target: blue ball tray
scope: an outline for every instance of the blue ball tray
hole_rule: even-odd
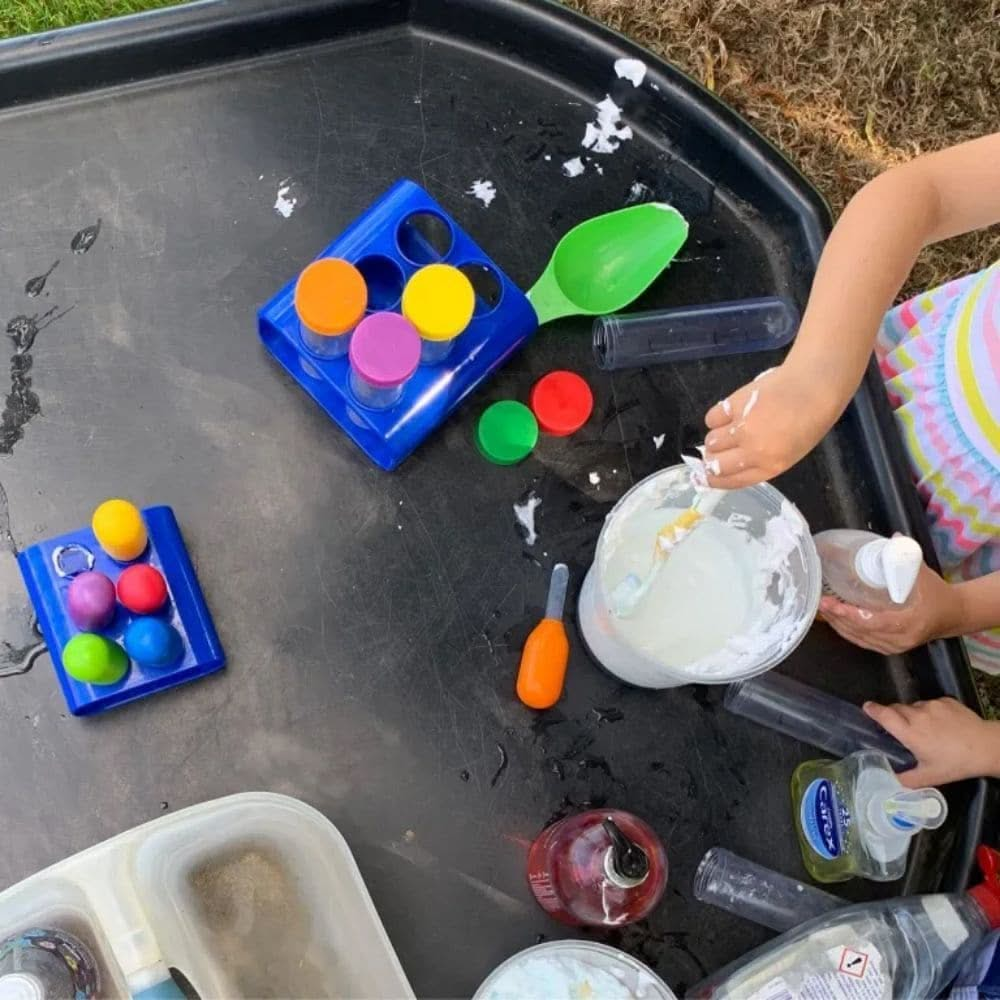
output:
[[[410,180],[401,180],[318,255],[343,258],[359,267],[369,285],[369,311],[398,309],[403,285],[422,265],[443,262],[489,275],[496,292],[488,301],[477,295],[476,311],[468,328],[458,337],[450,355],[442,364],[421,366],[405,386],[399,402],[388,410],[371,410],[358,402],[349,388],[347,356],[331,359],[316,356],[302,344],[294,301],[295,277],[258,311],[259,334],[266,348],[323,410],[379,467],[390,471],[402,462],[479,384],[506,361],[538,327],[537,317],[527,298],[428,193]],[[450,234],[450,248],[442,247],[411,220],[431,221],[439,233]]]
[[[221,669],[225,662],[224,653],[172,509],[164,505],[142,510],[149,537],[148,547],[140,558],[126,565],[115,562],[101,549],[89,527],[32,545],[18,555],[18,563],[67,704],[73,715],[91,715],[160,692]],[[126,566],[145,562],[161,571],[168,589],[168,604],[160,613],[174,626],[183,641],[183,657],[167,668],[147,668],[130,661],[129,671],[120,682],[110,685],[93,685],[80,682],[67,675],[62,665],[62,653],[68,641],[80,631],[69,616],[66,607],[67,590],[74,574],[86,568],[80,546],[93,557],[93,569],[108,576],[114,584]],[[114,620],[102,634],[120,644],[126,628],[135,616],[119,603]],[[56,564],[61,551],[66,562],[76,559],[78,564],[61,573]]]

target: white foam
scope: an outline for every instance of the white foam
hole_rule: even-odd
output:
[[[653,200],[654,196],[653,190],[646,184],[639,180],[635,180],[631,185],[626,200],[626,205],[635,204]]]
[[[290,218],[293,213],[298,201],[294,194],[292,185],[287,180],[280,183],[278,188],[275,202],[273,206],[276,212],[286,219]]]
[[[629,576],[645,580],[651,564],[657,532],[684,508],[675,505],[683,493],[683,479],[695,487],[695,503],[706,518],[667,558],[642,602],[614,627],[620,641],[635,649],[650,665],[660,664],[673,675],[696,681],[720,682],[750,675],[761,662],[779,660],[801,639],[816,606],[799,588],[804,579],[803,564],[808,565],[809,527],[795,506],[783,498],[778,511],[770,516],[756,503],[744,509],[760,511],[752,515],[739,510],[739,492],[716,490],[704,486],[704,462],[683,455],[690,477],[671,469],[638,485],[610,516],[601,539],[598,570],[607,594]],[[713,510],[728,496],[729,502],[716,517]],[[652,616],[645,628],[643,614]]]
[[[535,512],[542,502],[540,498],[532,492],[523,503],[512,505],[516,521],[524,530],[526,545],[533,546],[536,542],[538,537],[535,525]]]
[[[567,942],[562,954],[551,952],[546,953],[526,954],[513,960],[483,993],[483,1000],[578,1000],[585,998],[604,1000],[641,1000],[645,998],[663,997],[663,991],[650,975],[633,967],[625,955],[621,960],[603,954],[587,955],[582,949],[576,950]]]
[[[485,207],[489,207],[496,196],[497,192],[494,184],[491,180],[485,179],[476,179],[466,193],[476,198],[482,202]]]
[[[621,123],[622,110],[608,95],[596,105],[596,121],[587,124],[584,137],[580,144],[596,153],[607,154],[613,153],[619,148],[622,141],[630,140],[633,136],[632,128]]]
[[[616,60],[614,66],[615,72],[618,78],[628,80],[636,88],[640,86],[644,79],[647,71],[646,64],[641,60],[629,58],[621,58]]]
[[[582,159],[578,156],[563,162],[562,168],[563,172],[567,177],[575,177],[584,173],[585,169]]]

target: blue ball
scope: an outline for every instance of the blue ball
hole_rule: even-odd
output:
[[[130,658],[141,666],[162,668],[171,666],[180,656],[183,650],[183,644],[180,636],[174,627],[160,618],[143,616],[136,618],[130,623],[124,634],[123,645]]]

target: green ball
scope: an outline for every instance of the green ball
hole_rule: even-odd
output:
[[[69,676],[82,683],[100,685],[110,685],[119,682],[127,673],[129,666],[128,658],[121,646],[103,636],[92,633],[81,633],[74,636],[65,646],[62,655],[62,665]]]

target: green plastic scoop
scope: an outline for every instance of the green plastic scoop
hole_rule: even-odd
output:
[[[688,224],[676,209],[663,203],[644,203],[597,216],[575,226],[558,243],[545,270],[527,294],[541,324],[569,315],[602,315],[622,310],[643,293],[680,250],[688,235]]]

